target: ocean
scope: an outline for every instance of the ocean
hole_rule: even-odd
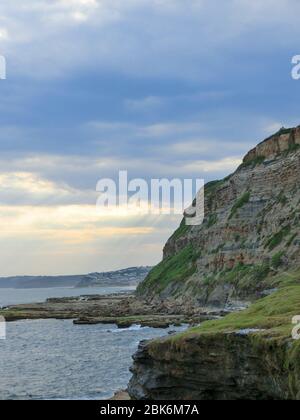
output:
[[[0,340],[0,399],[69,400],[77,399],[84,400],[99,400],[109,398],[117,391],[126,387],[131,376],[129,370],[132,363],[132,356],[136,350],[140,341],[165,335],[172,330],[181,331],[186,327],[164,329],[142,328],[136,325],[126,329],[119,329],[114,325],[73,325],[71,320],[32,320],[7,323],[7,340]],[[2,306],[16,303],[41,301],[48,297],[73,296],[77,294],[92,294],[99,293],[103,294],[120,291],[120,288],[98,288],[89,290],[79,289],[36,289],[26,290],[0,289],[0,301]],[[25,291],[24,299],[20,298]]]
[[[135,286],[129,287],[110,287],[76,288],[71,287],[51,288],[22,289],[12,289],[0,288],[0,308],[5,306],[17,304],[43,302],[48,298],[65,297],[69,297],[85,295],[91,295],[95,294],[104,295],[126,291],[134,291],[136,287]]]

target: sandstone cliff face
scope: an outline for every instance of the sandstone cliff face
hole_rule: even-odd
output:
[[[240,301],[247,301],[257,298],[267,289],[271,288],[272,275],[300,265],[300,211],[299,207],[300,197],[300,126],[294,129],[283,130],[261,143],[247,154],[243,163],[236,172],[223,180],[207,184],[205,188],[205,220],[201,226],[185,226],[184,222],[168,241],[164,248],[164,257],[162,263],[155,267],[142,285],[138,288],[138,293],[146,299],[153,301],[173,301],[180,305],[187,305],[195,308],[207,306],[221,307],[235,305]]]
[[[252,161],[253,159],[260,158],[274,158],[283,152],[287,151],[295,146],[300,145],[300,127],[290,129],[281,129],[278,133],[262,142],[256,147],[249,152],[244,158],[244,162]]]

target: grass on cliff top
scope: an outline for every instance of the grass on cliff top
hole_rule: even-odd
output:
[[[281,129],[264,140],[263,142],[265,142],[277,136],[283,135],[286,134],[290,134],[293,130],[293,128],[289,128],[283,127]]]
[[[265,298],[258,301],[242,312],[233,313],[222,319],[217,321],[209,321],[196,328],[192,328],[189,332],[205,333],[230,331],[234,331],[242,329],[262,329],[271,330],[276,335],[282,335],[286,336],[291,335],[292,327],[292,318],[300,314],[300,284],[298,285],[285,288]]]
[[[240,312],[233,313],[219,320],[205,322],[199,326],[190,329],[184,333],[174,337],[177,339],[192,334],[207,334],[227,332],[231,332],[246,329],[259,329],[266,330],[266,334],[284,338],[291,337],[291,333],[294,326],[292,323],[292,317],[300,315],[300,271],[292,273],[287,273],[277,277],[274,281],[274,286],[279,286],[279,290],[268,296],[259,300],[247,309]]]

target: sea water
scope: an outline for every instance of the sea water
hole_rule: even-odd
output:
[[[110,398],[117,391],[126,387],[131,375],[129,369],[132,363],[132,356],[137,349],[140,341],[166,335],[172,330],[177,331],[186,328],[155,329],[136,325],[126,329],[119,329],[114,325],[74,325],[72,320],[30,320],[7,323],[6,334],[6,340],[0,340],[0,399],[81,399],[94,400]],[[53,293],[54,289],[31,289],[31,293],[26,302],[41,301],[48,297],[65,295],[63,290],[57,290]],[[12,290],[8,293],[1,295],[4,289],[0,290],[3,307],[9,303],[20,303],[21,298],[18,291]],[[89,289],[89,294],[100,293],[104,294],[113,290],[103,290]],[[68,296],[73,296],[77,290],[67,290]],[[86,290],[80,289],[81,294],[86,294]],[[118,291],[116,287],[114,292]]]

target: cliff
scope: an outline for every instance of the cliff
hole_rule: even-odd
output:
[[[300,400],[300,341],[292,340],[292,318],[300,312],[300,290],[299,271],[281,278],[281,288],[269,297],[260,300],[245,311],[234,313],[217,321],[209,321],[182,334],[153,341],[141,343],[138,351],[135,356],[132,370],[133,376],[128,387],[131,398],[151,400],[190,400]]]
[[[245,156],[244,161],[245,163],[250,162],[256,159],[261,159],[263,160],[267,158],[269,159],[275,158],[279,155],[283,153],[288,152],[292,149],[298,148],[296,147],[300,145],[300,126],[289,129],[282,128],[279,132],[260,143]]]
[[[222,180],[209,183],[205,186],[205,219],[201,226],[186,226],[184,219],[178,230],[173,234],[164,247],[163,261],[150,272],[146,279],[138,288],[138,294],[147,300],[157,302],[162,300],[172,302],[184,306],[192,306],[196,308],[210,306],[216,307],[237,306],[242,301],[251,301],[263,296],[270,288],[274,274],[297,268],[300,262],[299,202],[300,197],[300,127],[292,129],[284,129],[264,141],[246,155],[241,166],[231,175]]]
[[[195,313],[208,306],[230,307],[252,302],[248,308],[231,314],[219,320],[206,322],[182,334],[140,344],[132,369],[133,375],[128,388],[131,398],[151,400],[237,400],[241,399],[260,400],[300,400],[300,341],[293,339],[293,318],[300,315],[300,226],[299,214],[300,192],[300,127],[292,129],[284,129],[264,141],[246,155],[242,164],[236,172],[223,180],[207,184],[205,188],[205,219],[203,225],[189,227],[183,222],[165,245],[163,261],[151,271],[145,281],[138,287],[138,294],[152,303],[162,301],[185,308],[194,308]]]

